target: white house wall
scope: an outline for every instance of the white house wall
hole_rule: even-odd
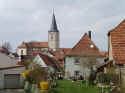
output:
[[[65,68],[65,78],[68,78],[74,76],[74,71],[80,71],[80,65],[74,65],[74,57],[66,57]]]
[[[86,78],[88,78],[88,77],[90,73],[90,68],[87,67],[86,62],[87,62],[91,59],[88,57],[79,57],[75,56],[77,57],[73,56],[66,56],[65,65],[65,78],[73,77],[74,75],[74,71],[80,71],[80,75],[82,75]],[[104,62],[104,57],[97,57],[95,61],[96,61],[96,62],[95,66],[96,65],[100,63]],[[78,65],[74,64],[76,58],[79,58],[80,62],[80,64],[76,64]],[[85,66],[84,64],[85,62]]]
[[[23,55],[27,55],[27,49],[25,48],[19,48],[17,49],[17,53],[20,57],[22,55],[21,51],[23,50]]]

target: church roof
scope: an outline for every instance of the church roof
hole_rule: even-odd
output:
[[[80,56],[100,56],[100,54],[99,50],[90,38],[87,34],[88,33],[85,33],[78,43],[77,43],[67,55],[71,55]]]
[[[112,50],[112,54],[116,64],[125,64],[125,20],[124,20],[114,29],[112,30],[107,34],[111,36],[111,42]]]
[[[50,32],[58,32],[58,30],[56,22],[55,14],[53,12],[52,20],[51,29],[50,27]]]
[[[48,48],[48,42],[24,42],[17,48]]]

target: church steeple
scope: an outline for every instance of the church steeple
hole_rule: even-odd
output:
[[[57,27],[55,15],[53,10],[53,12],[52,21],[50,30],[48,32],[48,45],[49,49],[55,50],[59,49],[60,41],[59,31]]]
[[[54,32],[58,32],[57,23],[56,25],[56,20],[54,12],[54,11],[53,9],[52,21],[50,31]]]

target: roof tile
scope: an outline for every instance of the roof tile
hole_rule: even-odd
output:
[[[48,42],[24,42],[17,48],[28,48],[26,47],[31,48],[48,48]]]
[[[49,55],[39,54],[40,56],[44,61],[47,65],[50,65],[58,69],[59,71],[60,67],[60,66],[57,61],[53,58],[48,56]]]
[[[125,20],[123,20],[116,28],[109,32],[109,35],[111,35],[111,39],[112,49],[112,54],[115,60],[115,63],[118,64],[125,64]]]
[[[100,53],[97,47],[96,46],[86,33],[85,33],[78,43],[76,44],[68,54],[68,55],[72,55],[85,56],[93,55],[97,56],[101,54]]]

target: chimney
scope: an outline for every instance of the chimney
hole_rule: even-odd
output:
[[[88,35],[91,40],[91,31],[88,31]]]

